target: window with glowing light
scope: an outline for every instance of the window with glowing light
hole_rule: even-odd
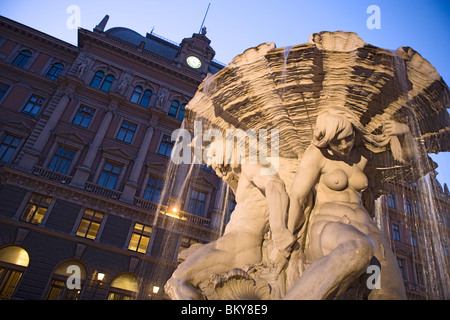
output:
[[[40,224],[42,221],[50,205],[52,198],[47,196],[36,193],[33,193],[30,198],[24,210],[21,215],[20,220],[28,222],[34,224]]]
[[[15,291],[24,272],[28,266],[29,262],[29,256],[27,252],[22,248],[18,246],[8,246],[0,249],[0,300],[9,300],[13,296]]]
[[[141,253],[146,253],[148,246],[152,230],[152,227],[138,223],[135,223],[135,224],[131,238],[128,247],[129,250],[134,251]]]
[[[94,240],[97,235],[102,221],[104,216],[104,214],[100,212],[90,209],[86,209],[81,220],[76,233],[77,236]]]

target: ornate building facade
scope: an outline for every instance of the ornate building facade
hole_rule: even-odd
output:
[[[172,133],[182,125],[185,106],[193,96],[207,73],[216,73],[224,66],[213,60],[215,54],[204,29],[177,44],[152,33],[143,36],[127,28],[106,29],[107,16],[91,31],[79,28],[77,47],[4,17],[0,18],[0,299],[164,299],[163,285],[177,266],[176,258],[179,252],[193,244],[210,242],[219,236],[235,204],[222,181],[208,168],[197,165],[180,169],[191,176],[179,195],[184,201],[175,209],[169,205],[171,198],[165,186],[177,186],[182,175],[172,168],[169,157],[173,147]],[[410,298],[448,298],[438,279],[447,279],[441,274],[431,277],[420,272],[433,256],[425,248],[432,243],[415,229],[425,216],[408,214],[412,210],[426,211],[426,203],[418,204],[414,187],[396,184],[384,186],[392,196],[385,196],[377,203],[384,213],[377,223],[389,237],[402,269]],[[442,190],[436,194],[440,216],[448,217],[449,195]],[[442,236],[440,250],[447,250],[449,221],[445,219],[438,223]],[[444,257],[448,267],[448,253],[444,252]],[[428,294],[430,286],[439,288]]]

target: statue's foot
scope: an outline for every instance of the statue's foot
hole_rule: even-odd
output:
[[[178,280],[171,277],[167,282],[164,288],[166,292],[172,300],[203,300],[205,299],[201,292],[183,279]]]

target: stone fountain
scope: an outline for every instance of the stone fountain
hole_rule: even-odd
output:
[[[337,298],[360,299],[406,299],[405,291],[395,258],[383,236],[373,221],[373,203],[383,192],[380,187],[382,181],[395,180],[415,181],[436,167],[427,154],[450,150],[449,90],[435,68],[418,53],[409,47],[401,47],[394,51],[379,48],[365,43],[356,33],[338,31],[313,34],[307,43],[279,49],[272,43],[264,43],[237,56],[220,72],[205,79],[187,107],[186,129],[202,133],[192,143],[203,162],[211,166],[234,191],[237,204],[223,235],[214,242],[194,246],[182,252],[179,258],[180,264],[164,287],[171,299],[324,299]],[[234,147],[223,150],[230,142]]]

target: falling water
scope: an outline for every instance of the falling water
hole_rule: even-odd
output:
[[[402,198],[411,201],[415,198],[411,205],[415,205],[415,211],[403,215],[403,224],[416,239],[418,248],[413,246],[412,260],[414,272],[410,272],[407,276],[419,278],[419,274],[423,275],[422,281],[411,281],[409,277],[407,288],[422,293],[412,282],[425,282],[419,285],[425,286],[426,299],[435,299],[439,297],[450,298],[450,280],[448,259],[445,254],[442,242],[449,240],[446,231],[445,222],[441,215],[445,214],[437,203],[438,193],[431,179],[430,166],[427,162],[426,156],[424,141],[416,139],[414,154],[418,156],[413,160],[416,173],[420,178],[415,182],[409,181],[409,176],[405,169],[401,178],[404,182],[401,194]],[[403,94],[404,106],[408,113],[409,127],[414,137],[421,137],[421,132],[416,113],[410,103],[408,96],[408,76],[404,61],[397,52],[393,52],[393,66],[396,70],[400,87]],[[377,224],[384,233],[388,232],[389,225],[385,227],[382,221],[381,199],[375,203]],[[403,204],[398,203],[399,209],[403,209]],[[424,270],[416,270],[420,268]]]

